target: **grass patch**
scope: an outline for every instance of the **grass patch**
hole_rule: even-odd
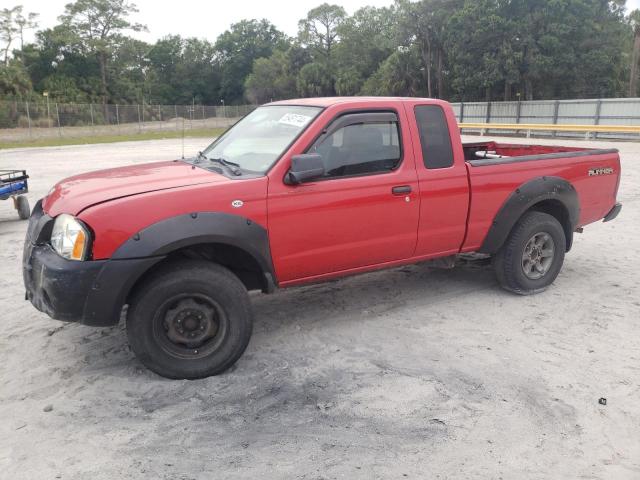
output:
[[[109,143],[164,139],[174,139],[182,137],[182,131],[158,131],[154,132],[144,132],[128,134],[115,134],[74,137],[57,137],[34,139],[29,139],[14,141],[0,141],[0,149],[18,148],[39,147],[74,145]],[[220,135],[226,129],[222,128],[202,128],[185,130],[184,137],[207,137],[212,139]]]

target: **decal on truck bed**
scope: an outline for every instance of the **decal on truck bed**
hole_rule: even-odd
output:
[[[590,176],[609,175],[614,173],[614,169],[610,167],[606,167],[608,168],[597,168],[591,169],[588,171],[588,175]]]

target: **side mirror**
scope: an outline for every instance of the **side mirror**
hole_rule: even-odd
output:
[[[324,163],[321,155],[314,153],[307,153],[309,154],[294,155],[291,160],[291,167],[285,178],[287,184],[294,185],[299,184],[314,179],[322,177],[325,173]]]

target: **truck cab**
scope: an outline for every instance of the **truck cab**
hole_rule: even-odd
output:
[[[115,325],[124,315],[131,347],[146,367],[171,378],[197,378],[223,372],[240,357],[250,339],[252,319],[248,290],[270,293],[276,289],[317,282],[378,269],[438,259],[453,259],[460,253],[478,252],[493,259],[500,285],[517,294],[537,293],[548,287],[558,275],[577,229],[598,220],[612,221],[622,208],[616,201],[620,172],[618,151],[555,147],[507,145],[490,142],[463,145],[450,104],[439,100],[411,98],[326,98],[281,101],[259,107],[193,158],[93,172],[61,181],[34,209],[25,243],[23,268],[28,300],[53,318],[99,326]]]

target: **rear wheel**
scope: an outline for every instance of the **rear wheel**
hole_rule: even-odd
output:
[[[555,280],[563,265],[566,245],[565,233],[561,225],[555,217],[542,212],[531,211],[525,214],[516,224],[503,246],[494,258],[494,266],[499,283],[504,288],[515,293],[526,295],[542,292]]]
[[[18,212],[19,218],[24,220],[29,218],[31,213],[29,203],[27,197],[21,195],[16,198],[16,208]]]
[[[127,317],[127,334],[131,348],[144,365],[158,374],[169,378],[194,379],[220,374],[234,364],[244,351],[250,339],[252,328],[252,315],[250,303],[246,289],[236,276],[223,267],[209,262],[188,260],[170,264],[158,271],[134,296],[130,304]]]

